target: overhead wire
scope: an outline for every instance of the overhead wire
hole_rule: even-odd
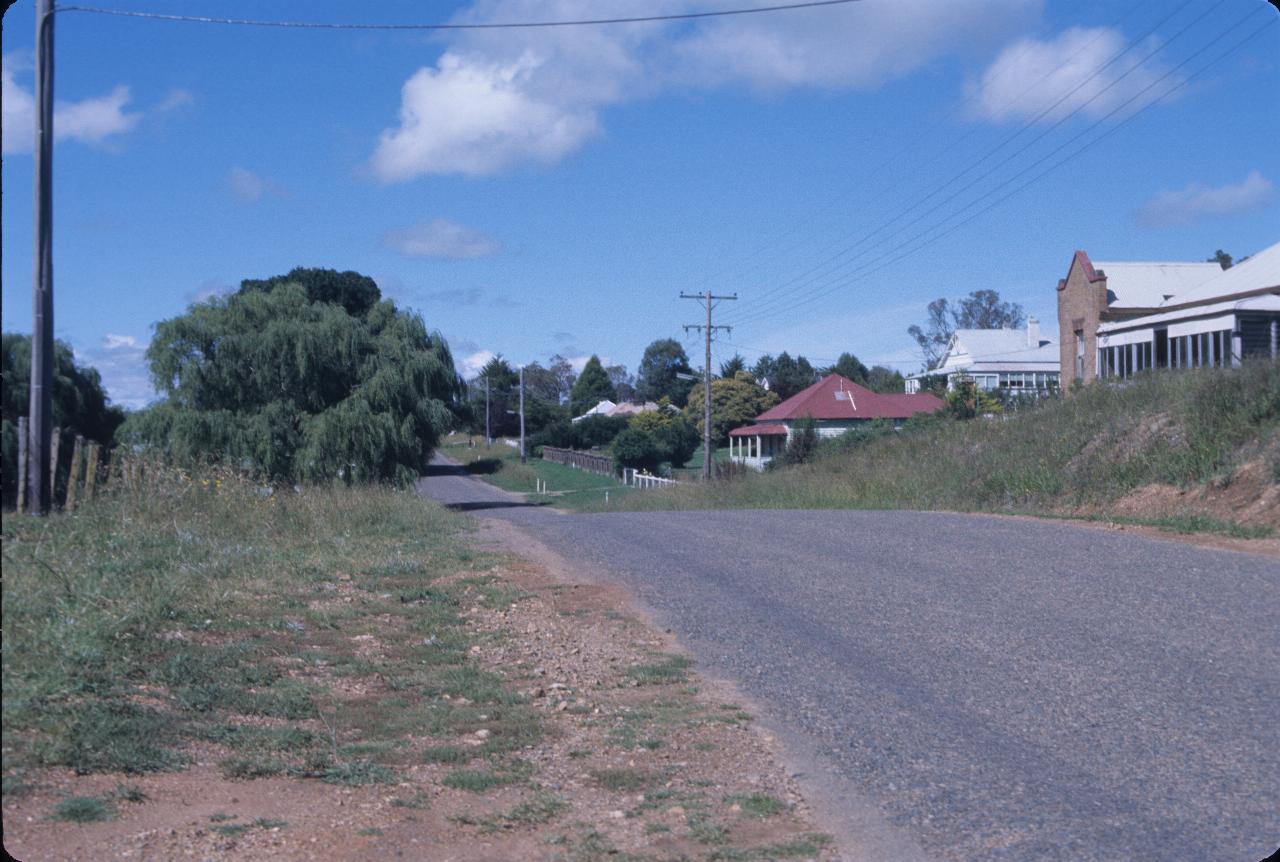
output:
[[[914,254],[951,234],[983,215],[1128,125],[1152,107],[1188,85],[1194,80],[1276,22],[1277,18],[1270,17],[1235,43],[1230,47],[1123,120],[979,210],[914,246],[910,244],[945,224],[955,213],[890,250],[857,272],[859,276],[869,275]],[[1188,62],[1222,40],[1253,14],[1252,10],[1166,74],[1084,131],[977,200],[986,198],[1094,129],[1171,75]],[[806,306],[849,284],[847,280],[827,286],[820,292],[816,292],[793,302],[792,307]],[[870,265],[886,258],[893,258],[875,266]],[[734,327],[745,325],[739,321]]]
[[[55,12],[74,12],[175,22],[280,28],[343,30],[432,30],[445,31],[462,30],[517,29],[612,25],[701,19],[777,12],[852,4],[861,0],[805,0],[800,2],[697,12],[623,17],[521,22],[384,23],[368,22],[328,22],[250,19],[175,14],[79,5],[56,5]]]
[[[1148,39],[1152,33],[1193,1],[1188,0],[1144,34],[1132,40],[1120,51],[1114,54],[1090,76],[1065,93],[1020,128],[927,194],[914,200],[889,219],[837,252],[773,288],[772,305],[777,303],[872,252],[876,243],[843,263],[839,261],[969,173],[1056,110],[1075,94],[1098,78],[1105,70],[1135,47]],[[1171,44],[1226,0],[1220,0],[1208,8],[1105,87],[1077,106],[987,171],[971,180],[954,193],[877,242],[884,242],[923,220],[1005,165],[1012,161],[1078,114],[1130,75],[1141,69],[1145,62]],[[763,311],[758,307],[735,319],[744,321],[747,315]]]
[[[934,141],[934,135],[950,120],[961,114],[966,106],[978,100],[979,92],[975,91],[922,132],[911,134],[911,140],[900,140],[899,146],[891,147],[891,155],[879,163],[854,186],[848,187],[816,210],[793,224],[771,242],[757,243],[744,257],[700,279],[698,286],[714,282],[722,283],[725,276],[744,268],[759,256],[778,247],[781,243],[820,219],[851,196],[851,192],[878,178],[888,166],[904,159],[911,150],[910,142]],[[1107,28],[1098,28],[1098,32],[1076,51],[1022,90],[1002,107],[1016,104],[1045,81],[1088,50],[1106,35]],[[949,141],[929,159],[915,166],[921,168],[933,164],[947,152],[953,152],[977,132],[977,125],[970,128],[953,141]],[[1146,6],[1149,0],[1130,6],[1108,26],[1114,28]],[[1024,57],[1034,45],[1028,40],[1010,60],[1010,64]],[[786,247],[784,251],[793,251],[811,240],[805,239]],[[1002,70],[999,77],[1005,77],[1008,70]]]

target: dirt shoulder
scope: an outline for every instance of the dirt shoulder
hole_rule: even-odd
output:
[[[723,859],[834,859],[838,853],[784,768],[775,743],[740,705],[700,680],[667,636],[638,617],[619,590],[586,581],[565,570],[506,553],[484,553],[485,567],[436,578],[428,591],[451,597],[466,637],[466,663],[447,671],[456,684],[413,685],[411,671],[424,654],[403,648],[407,639],[426,640],[405,592],[343,572],[328,573],[308,621],[321,611],[332,627],[300,631],[300,642],[318,661],[283,652],[274,660],[293,677],[325,690],[330,701],[315,715],[297,719],[243,715],[184,750],[191,764],[181,772],[77,774],[66,768],[33,768],[5,776],[4,847],[18,859],[362,859],[385,857],[450,860]],[[295,731],[332,749],[328,767],[310,774],[265,766],[280,762],[234,742],[245,727],[279,741]],[[94,797],[115,813],[111,820],[78,823],[52,819],[71,797]],[[490,680],[501,680],[501,691],[484,690]]]

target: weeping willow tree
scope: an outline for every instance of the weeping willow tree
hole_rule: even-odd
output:
[[[450,427],[463,390],[446,343],[439,334],[428,332],[421,318],[382,300],[355,304],[311,291],[301,279],[279,278],[250,284],[238,294],[193,305],[184,315],[159,323],[146,355],[155,385],[165,397],[152,407],[131,416],[118,433],[123,442],[159,449],[178,461],[217,459],[277,479],[293,481],[411,481],[420,475],[441,435]]]

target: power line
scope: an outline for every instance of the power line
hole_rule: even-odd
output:
[[[703,278],[698,284],[704,285],[740,269],[769,249],[777,247],[782,241],[795,234],[850,197],[854,187],[849,187],[806,218],[801,219],[771,242],[759,244],[749,251],[745,257]],[[923,132],[914,134],[910,142],[904,140],[905,148],[895,148],[892,154],[870,171],[862,182],[874,180],[892,163],[901,161],[913,142],[934,140],[934,134],[949,120],[957,116],[966,106],[978,100],[981,92],[975,91],[951,109]],[[1098,33],[1075,52],[1029,85],[1001,107],[1008,107],[1015,104],[1090,48],[1109,31],[1100,27]],[[944,153],[953,152],[976,132],[976,125],[955,140],[951,140],[928,160],[915,169],[935,163]],[[1130,7],[1108,26],[1114,28],[1144,6],[1145,2]],[[1034,45],[1028,41],[1011,59],[1011,63],[1021,59]],[[1184,7],[1179,7],[1163,19],[1147,34],[1131,43],[1130,47],[1160,26]],[[996,150],[1014,139],[1032,124],[1028,124],[1005,140]],[[804,239],[788,246],[787,251],[795,250],[809,240]],[[887,193],[877,197],[877,203],[886,199]],[[1008,70],[1002,70],[998,78],[1006,75]],[[923,199],[913,204],[908,210],[921,203]]]
[[[1277,19],[1269,17],[1266,21],[1235,42],[1227,49],[1128,117],[989,204],[913,247],[907,248],[914,241],[941,227],[958,212],[912,237],[849,275],[869,275],[910,256],[960,229],[1131,123],[1157,103],[1177,92],[1273,24]],[[965,205],[961,211],[997,192],[1062,149],[1090,132],[1171,75],[1179,68],[1239,28],[1242,18],[1166,74],[1084,131],[984,195]],[[811,303],[848,284],[848,280],[828,285],[826,289],[794,301],[790,308]],[[871,265],[904,249],[902,254],[876,266]]]
[[[869,247],[843,263],[839,261],[880,233],[965,176],[1062,105],[1072,96],[1100,76],[1104,71],[1148,37],[1191,2],[1187,0],[1153,27],[1111,57],[1091,75],[1064,94],[1020,128],[946,181],[900,210],[892,217],[841,250],[776,287],[768,305],[755,309],[752,319],[762,318],[776,313],[778,304],[805,287],[837,273],[840,269],[872,252]],[[949,196],[887,235],[879,243],[901,234],[906,229],[928,217],[1000,168],[1011,162],[1066,122],[1074,117],[1130,75],[1140,69],[1145,62],[1165,48],[1226,0],[1219,0],[1114,80],[984,173],[971,180]]]
[[[241,26],[307,29],[350,30],[443,30],[521,29],[578,26],[592,26],[686,20],[776,12],[850,4],[861,0],[809,0],[803,2],[748,8],[627,17],[530,22],[459,23],[380,23],[362,22],[340,23],[282,20],[263,20],[170,14],[120,9],[73,5],[57,6],[55,12],[80,12],[104,15],[178,22]]]

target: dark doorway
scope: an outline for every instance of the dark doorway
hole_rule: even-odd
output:
[[[1165,368],[1169,367],[1169,361],[1168,338],[1167,329],[1156,329],[1154,334],[1155,336],[1155,362],[1154,367],[1159,368]]]

